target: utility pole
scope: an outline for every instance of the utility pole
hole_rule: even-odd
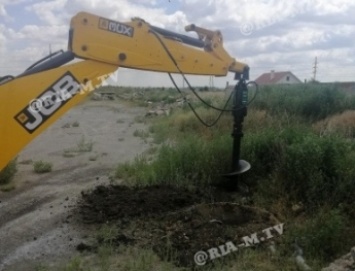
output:
[[[316,81],[317,71],[318,65],[318,61],[316,56],[315,59],[313,69],[313,81]]]

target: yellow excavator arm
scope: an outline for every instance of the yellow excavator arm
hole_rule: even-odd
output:
[[[123,23],[100,17],[92,14],[81,12],[72,18],[70,28],[68,51],[53,54],[37,62],[21,74],[15,77],[11,76],[0,77],[0,171],[30,142],[70,109],[81,101],[92,91],[102,83],[107,75],[115,71],[120,67],[151,71],[200,75],[207,75],[224,76],[229,72],[235,72],[238,78],[248,79],[249,67],[245,64],[238,62],[227,53],[223,47],[223,41],[222,34],[218,31],[212,31],[191,25],[186,27],[186,31],[194,31],[198,34],[198,38],[194,38],[153,26],[138,18],[134,18],[131,22]],[[83,61],[67,64],[76,58]]]

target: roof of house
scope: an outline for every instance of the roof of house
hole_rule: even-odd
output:
[[[265,73],[258,77],[255,81],[256,83],[260,85],[267,84],[275,84],[285,76],[289,74],[291,74],[301,82],[296,76],[289,71],[284,71],[286,72],[273,72],[274,74],[272,78],[271,76],[271,72]]]

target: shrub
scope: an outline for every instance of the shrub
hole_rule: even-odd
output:
[[[0,172],[0,185],[5,184],[6,184],[10,183],[17,171],[17,161],[16,159],[12,161],[1,171]]]
[[[72,127],[79,127],[80,125],[81,124],[77,121],[76,121],[72,123]]]
[[[348,223],[347,219],[344,216],[339,210],[334,210],[322,209],[313,215],[314,217],[301,223],[296,223],[291,226],[290,231],[287,233],[286,238],[289,244],[293,243],[297,240],[298,245],[303,249],[305,258],[310,258],[314,257],[329,261],[329,260],[339,255],[352,245],[351,240],[353,236],[349,236]]]
[[[143,139],[148,138],[149,136],[149,131],[141,130],[142,129],[138,129],[134,131],[133,136],[135,137],[139,137]]]
[[[138,157],[131,163],[120,164],[116,171],[116,177],[132,180],[139,185],[162,184],[166,184],[179,186],[184,185],[204,185],[221,178],[220,174],[228,171],[231,157],[231,143],[230,136],[218,137],[207,142],[200,139],[194,136],[188,136],[184,141],[178,142],[174,146],[166,144],[162,145],[157,153],[156,157],[151,163],[143,156]]]
[[[48,162],[40,161],[36,161],[33,166],[34,170],[34,172],[42,174],[40,173],[47,173],[52,171],[52,164]]]
[[[342,138],[334,136],[320,137],[314,134],[310,130],[299,128],[288,128],[280,131],[270,128],[257,133],[251,133],[245,138],[245,142],[242,147],[243,153],[242,157],[251,163],[252,169],[247,175],[247,182],[256,182],[260,192],[265,198],[269,198],[272,194],[277,195],[286,191],[289,199],[293,201],[301,201],[311,206],[316,206],[325,202],[331,197],[333,207],[341,203],[349,204],[353,204],[351,200],[351,193],[355,188],[355,184],[353,181],[355,177],[355,171],[353,167],[355,160],[355,144],[349,142]]]
[[[83,152],[90,152],[94,149],[93,148],[94,143],[90,141],[88,142],[86,141],[84,137],[82,137],[80,141],[77,143],[77,147],[76,152],[82,153]]]
[[[344,197],[348,197],[350,189],[355,189],[355,184],[351,181],[355,176],[354,174],[345,173],[343,170],[348,162],[344,158],[344,154],[352,148],[345,140],[335,137],[317,137],[313,133],[305,136],[302,142],[294,143],[286,147],[283,159],[278,170],[279,178],[283,178],[286,186],[294,192],[295,197],[299,200],[303,200],[311,205],[315,205],[327,202],[329,198],[332,198],[332,204],[335,206],[344,201]]]
[[[287,112],[292,115],[300,116],[309,121],[319,120],[324,118],[331,114],[340,113],[348,109],[355,109],[355,105],[352,101],[355,99],[347,99],[346,94],[338,90],[334,86],[328,85],[310,85],[302,84],[304,85],[290,86],[278,86],[261,88],[259,94],[252,105],[253,107],[264,110],[269,110],[275,114]]]

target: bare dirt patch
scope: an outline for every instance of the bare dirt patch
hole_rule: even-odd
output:
[[[19,169],[13,181],[16,188],[12,191],[5,193],[0,191],[0,271],[25,270],[38,270],[36,266],[43,265],[53,267],[61,264],[74,255],[77,246],[90,232],[84,227],[75,224],[72,210],[76,203],[81,191],[109,183],[109,177],[117,163],[133,159],[137,155],[149,148],[149,142],[133,136],[134,130],[146,128],[144,124],[135,122],[136,116],[144,116],[145,109],[129,107],[115,101],[88,101],[74,108],[38,137],[18,155]],[[53,166],[52,172],[44,174],[37,174],[33,172],[33,162],[40,161],[50,162]],[[74,155],[66,155],[73,150]],[[119,124],[118,119],[122,120]],[[82,148],[87,146],[91,148]]]

